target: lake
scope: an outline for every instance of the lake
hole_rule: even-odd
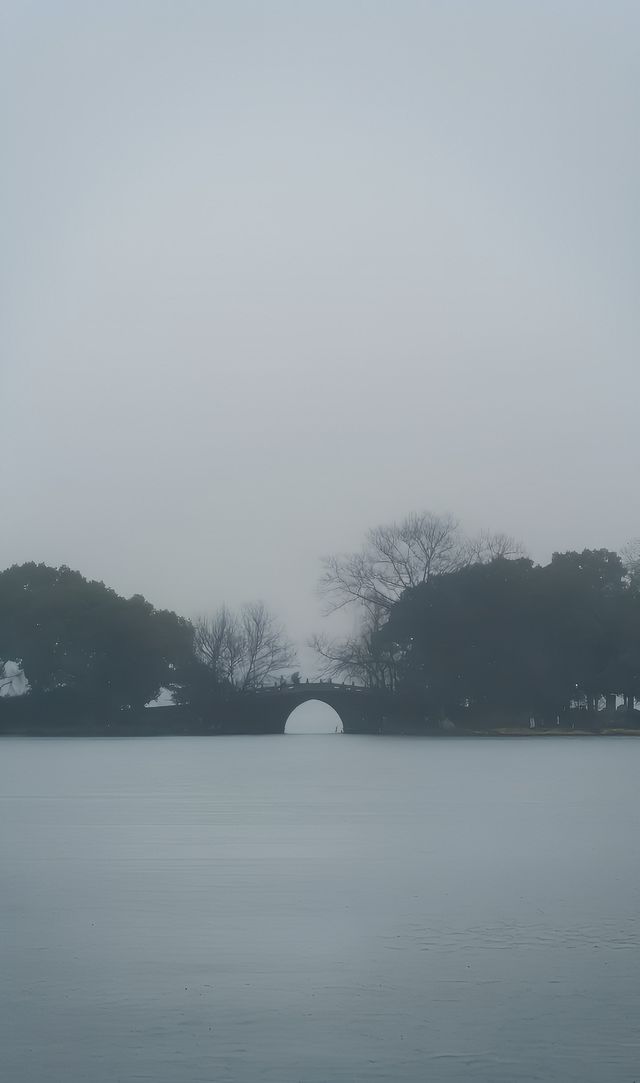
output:
[[[424,1081],[631,1083],[640,1080],[640,742],[630,738],[463,739],[359,737],[332,735],[210,738],[0,740],[1,991],[0,1076],[9,1083],[158,1083]]]

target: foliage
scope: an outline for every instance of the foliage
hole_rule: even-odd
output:
[[[640,691],[640,598],[630,587],[620,557],[606,550],[555,553],[549,565],[540,568],[527,559],[507,560],[500,556],[486,564],[474,564],[440,576],[407,591],[394,607],[379,637],[400,650],[400,686],[421,697],[433,712],[448,714],[465,704],[481,711],[522,709],[552,715],[581,697],[593,709],[601,695],[623,691],[631,701]]]
[[[473,540],[464,535],[457,520],[449,515],[437,515],[427,511],[421,513],[411,513],[400,522],[379,526],[368,531],[362,549],[354,553],[324,558],[320,590],[327,600],[330,612],[357,603],[373,614],[388,613],[406,590],[428,582],[432,576],[445,574],[475,563],[500,557],[523,556],[522,546],[507,535],[484,531]]]
[[[408,514],[402,521],[379,526],[368,531],[362,548],[355,553],[325,557],[319,587],[330,612],[354,606],[359,610],[360,626],[358,634],[339,640],[332,640],[325,636],[315,636],[310,643],[322,660],[322,674],[326,677],[352,677],[372,687],[394,689],[398,678],[398,652],[389,641],[379,635],[380,629],[405,592],[423,587],[437,577],[453,573],[475,564],[523,556],[522,546],[507,534],[484,531],[474,538],[467,537],[454,517],[426,512]]]
[[[17,661],[24,669],[34,694],[53,693],[63,689],[79,704],[92,704],[103,712],[121,708],[141,706],[156,696],[161,686],[171,682],[175,666],[184,664],[192,649],[192,629],[190,623],[170,612],[157,610],[139,594],[126,600],[100,582],[86,580],[81,574],[66,567],[55,568],[42,564],[29,563],[0,572],[0,657]]]
[[[313,642],[322,660],[323,677],[349,677],[378,690],[404,692],[434,717],[461,712],[529,712],[551,718],[578,700],[593,710],[603,696],[623,694],[629,706],[640,696],[640,543],[631,543],[620,555],[605,549],[555,553],[547,566],[534,565],[509,537],[485,533],[470,543],[453,519],[424,514],[370,532],[362,552],[326,563],[324,585],[335,606],[358,605],[361,619],[358,633],[338,642],[319,636]],[[205,706],[222,695],[254,689],[282,677],[295,664],[295,652],[281,624],[262,602],[250,604],[235,613],[224,607],[192,624],[170,612],[157,610],[139,594],[126,600],[100,582],[86,580],[79,572],[32,562],[0,572],[0,695],[6,700],[7,682],[21,675],[32,705],[47,704],[47,709],[106,717],[121,709],[140,707],[155,697],[163,684],[177,689],[179,702]],[[297,671],[290,678],[295,686],[301,679]]]

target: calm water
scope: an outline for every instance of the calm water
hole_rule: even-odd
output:
[[[0,1077],[8,1083],[158,1083],[420,1081],[631,1083],[640,1079],[640,801],[640,741],[611,739],[457,740],[368,738],[330,735],[199,739],[0,741],[1,997],[0,1012]]]

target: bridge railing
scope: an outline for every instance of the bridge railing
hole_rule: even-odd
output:
[[[267,693],[275,694],[317,690],[325,693],[329,691],[336,691],[353,693],[370,692],[374,690],[366,686],[351,683],[328,681],[303,681],[296,683],[285,682],[287,683],[268,685],[261,685],[254,689],[245,689],[245,694]]]

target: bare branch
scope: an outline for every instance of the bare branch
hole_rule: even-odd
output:
[[[398,659],[394,653],[393,648],[381,643],[377,635],[379,625],[370,624],[364,625],[360,635],[340,640],[332,640],[325,636],[315,635],[308,643],[315,650],[322,660],[320,676],[324,679],[347,678],[354,679],[370,687],[392,690],[396,684]]]
[[[363,549],[359,552],[341,556],[332,556],[325,559],[319,589],[326,599],[329,613],[357,602],[369,612],[378,611],[388,612],[406,589],[428,581],[431,576],[455,570],[466,562],[466,544],[456,520],[449,515],[440,516],[424,511],[421,515],[413,513],[400,522],[378,527],[369,531]]]
[[[492,532],[484,530],[474,538],[469,540],[467,549],[468,563],[488,563],[495,559],[515,559],[528,556],[524,546],[513,537],[503,532]]]
[[[195,634],[194,639],[197,657],[215,673],[220,683],[243,690],[256,687],[295,665],[295,650],[286,635],[282,626],[261,602],[245,605],[239,615],[232,614],[224,605],[212,618],[199,617],[194,624]]]
[[[319,586],[329,613],[353,605],[359,607],[363,616],[361,633],[338,642],[317,636],[311,642],[323,662],[323,677],[349,676],[376,687],[395,687],[400,659],[395,647],[377,634],[393,606],[406,590],[428,583],[432,577],[453,572],[473,563],[487,562],[498,557],[514,557],[524,555],[522,547],[506,534],[483,532],[474,541],[465,538],[456,519],[449,515],[437,515],[427,511],[408,515],[400,522],[377,527],[367,533],[364,546],[359,552],[325,558]]]

